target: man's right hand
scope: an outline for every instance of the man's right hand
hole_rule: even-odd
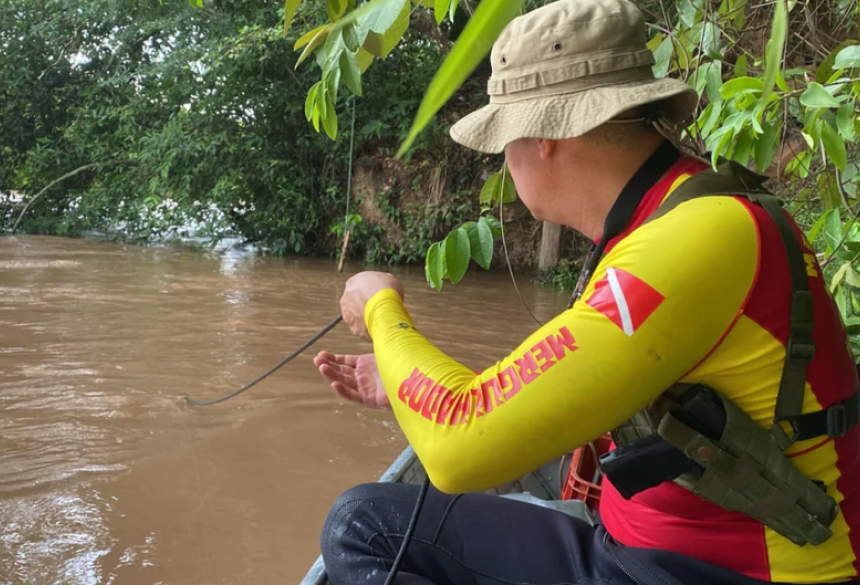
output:
[[[391,408],[388,397],[379,375],[374,354],[352,355],[336,355],[322,350],[313,360],[323,377],[339,395],[346,399],[374,408]]]

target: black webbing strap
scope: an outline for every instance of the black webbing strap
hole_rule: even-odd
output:
[[[844,436],[846,432],[860,421],[860,394],[855,393],[852,397],[840,403],[831,406],[825,410],[806,414],[790,419],[794,432],[793,441],[801,441],[823,436],[828,436],[836,438]]]
[[[568,308],[580,297],[593,273],[602,258],[607,243],[618,235],[625,229],[645,195],[654,185],[680,158],[680,153],[670,141],[664,141],[646,160],[634,174],[619,195],[607,216],[599,243],[592,246],[587,256],[584,267],[578,279],[577,285],[569,303]]]

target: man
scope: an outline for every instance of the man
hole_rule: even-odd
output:
[[[513,353],[477,375],[441,352],[419,333],[403,305],[404,290],[392,275],[364,272],[348,280],[341,310],[353,333],[373,340],[374,356],[317,355],[318,369],[340,395],[368,406],[389,406],[433,481],[398,576],[398,583],[560,584],[633,583],[845,583],[857,579],[860,542],[860,432],[857,425],[857,375],[844,330],[813,253],[785,213],[766,207],[767,198],[718,196],[692,198],[668,209],[667,197],[704,177],[708,165],[679,154],[650,123],[656,117],[677,125],[691,116],[698,97],[683,82],[653,78],[643,16],[627,0],[561,0],[512,21],[492,50],[491,103],[453,126],[453,139],[482,152],[503,152],[521,198],[536,218],[570,226],[599,243],[577,303],[526,339]],[[675,451],[685,462],[729,485],[731,496],[750,496],[748,509],[703,488],[669,480],[638,492],[606,478],[597,528],[555,511],[474,492],[507,482],[614,429],[631,429],[624,421],[661,402],[678,381],[715,390],[706,410],[719,402],[724,428],[706,438],[700,421],[678,426],[705,447]],[[333,506],[321,539],[328,576],[334,585],[383,583],[399,549],[417,496],[418,486],[374,484],[351,489]],[[756,468],[744,447],[735,467],[708,466],[729,452],[741,418],[748,423],[750,453],[765,443],[779,455]],[[676,437],[662,427],[646,437]],[[689,394],[679,394],[672,421]]]

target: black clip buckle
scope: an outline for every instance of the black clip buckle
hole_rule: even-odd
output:
[[[837,438],[843,437],[847,433],[848,427],[848,423],[846,410],[844,404],[836,404],[827,409],[826,414],[826,421],[827,433],[830,437]]]
[[[816,352],[814,341],[810,339],[789,339],[786,350],[789,358],[793,361],[807,364],[813,360]]]

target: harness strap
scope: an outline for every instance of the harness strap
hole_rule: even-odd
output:
[[[797,236],[788,217],[782,208],[780,201],[762,187],[767,178],[731,161],[720,165],[716,173],[706,171],[692,177],[680,185],[645,222],[649,222],[661,217],[685,201],[707,196],[744,196],[762,207],[772,219],[779,231],[788,260],[792,289],[789,336],[786,348],[785,362],[778,392],[772,433],[783,450],[799,439],[797,421],[801,415],[806,379],[807,366],[815,354],[815,345],[813,337],[814,316],[812,295],[808,284],[805,259]],[[791,438],[780,424],[781,420],[791,424],[792,432]]]

